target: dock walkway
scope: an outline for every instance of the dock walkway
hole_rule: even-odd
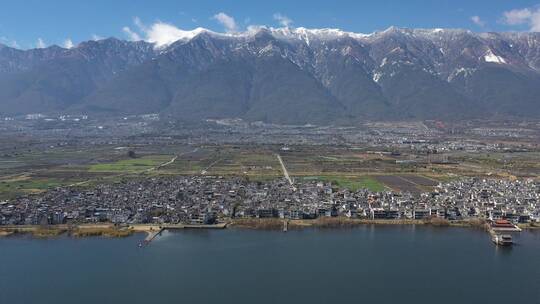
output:
[[[143,241],[139,246],[142,247],[142,245],[147,245],[151,242],[165,230],[190,229],[225,229],[228,223],[220,223],[218,224],[209,225],[199,224],[170,224],[158,226],[154,225],[134,225],[130,227],[135,231],[145,232],[148,234]]]

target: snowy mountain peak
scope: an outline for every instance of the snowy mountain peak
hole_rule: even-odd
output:
[[[317,40],[329,40],[349,37],[355,39],[361,39],[369,36],[370,34],[357,33],[344,31],[339,29],[332,28],[310,29],[303,27],[294,28],[290,27],[284,27],[278,28],[262,26],[249,27],[246,31],[240,32],[232,32],[222,33],[216,32],[203,28],[199,28],[187,31],[169,28],[164,31],[159,31],[161,35],[149,35],[147,42],[154,43],[157,49],[163,48],[168,46],[175,42],[180,41],[187,42],[199,35],[205,33],[216,37],[229,38],[240,38],[238,39],[252,38],[266,33],[277,39],[288,40],[297,40],[302,41],[308,44],[312,41]]]
[[[334,29],[251,27],[246,31],[221,33],[202,28],[183,30],[163,23],[160,28],[150,27],[144,30],[144,41],[126,41],[112,38],[79,43],[77,47],[67,49],[54,46],[40,49],[18,50],[5,46],[0,51],[0,92],[0,113],[20,113],[64,111],[68,105],[75,111],[83,107],[89,111],[111,111],[119,113],[155,113],[163,111],[182,118],[203,119],[210,117],[233,117],[291,123],[348,119],[389,119],[393,117],[426,119],[463,118],[467,115],[513,115],[537,118],[540,113],[537,96],[540,96],[540,33],[476,33],[465,30],[443,29],[412,29],[392,27],[384,31],[366,35]]]
[[[357,33],[344,31],[339,29],[332,28],[310,29],[304,27],[292,28],[287,27],[285,28],[269,28],[274,37],[279,38],[299,39],[304,41],[309,44],[309,41],[315,39],[335,39],[347,37],[356,38],[356,39],[363,38],[369,36],[368,34]]]

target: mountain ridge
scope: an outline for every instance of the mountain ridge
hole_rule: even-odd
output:
[[[385,31],[363,34],[342,31],[337,29],[265,28],[232,34],[223,34],[197,28],[197,33],[186,32],[183,38],[164,46],[143,41],[131,42],[113,38],[83,42],[70,50],[54,46],[43,49],[19,50],[4,46],[0,46],[0,113],[11,115],[38,112],[90,112],[114,114],[141,114],[151,112],[164,112],[182,119],[228,118],[233,117],[282,123],[318,123],[349,122],[370,119],[463,119],[494,115],[513,117],[538,118],[540,114],[539,100],[540,92],[540,33],[478,33],[457,29],[411,29],[391,27]]]

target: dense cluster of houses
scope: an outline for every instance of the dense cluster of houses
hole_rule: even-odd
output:
[[[450,182],[435,187],[433,191],[417,195],[389,191],[383,192],[372,192],[364,189],[353,192],[346,189],[340,189],[327,182],[309,181],[299,182],[292,187],[283,179],[264,182],[250,182],[244,179],[200,176],[187,177],[157,178],[130,180],[119,183],[99,185],[91,189],[82,189],[66,187],[57,188],[38,195],[21,197],[14,200],[0,202],[0,225],[44,225],[51,224],[109,222],[120,224],[145,223],[186,223],[209,224],[237,217],[303,219],[340,216],[377,219],[424,219],[436,217],[452,220],[472,218],[507,219],[513,222],[540,221],[540,184],[531,180],[485,180],[474,178]]]

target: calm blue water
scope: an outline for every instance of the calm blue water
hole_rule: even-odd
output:
[[[136,245],[145,235],[138,235],[123,239],[90,238],[76,239],[65,237],[49,240],[38,240],[26,237],[0,238],[0,303],[345,303],[520,303],[540,303],[540,232],[523,232],[516,241],[520,243],[512,248],[498,248],[491,243],[487,233],[468,229],[403,226],[366,226],[349,230],[312,230],[281,232],[238,230],[188,231],[165,233],[149,246],[141,249]]]

